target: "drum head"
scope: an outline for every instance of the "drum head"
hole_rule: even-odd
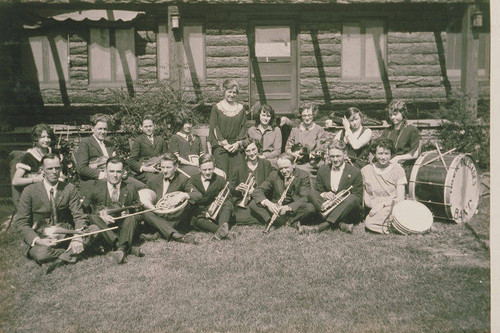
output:
[[[393,226],[399,231],[404,234],[416,234],[424,232],[430,229],[433,223],[433,216],[430,210],[423,204],[419,202],[411,200],[404,200],[395,205],[392,212],[393,218]]]

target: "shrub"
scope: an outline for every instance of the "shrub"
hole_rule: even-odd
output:
[[[202,117],[201,110],[203,102],[194,103],[187,95],[184,91],[174,88],[170,82],[166,81],[155,81],[157,82],[137,85],[147,87],[132,96],[124,89],[112,91],[112,99],[118,110],[113,116],[114,120],[121,130],[122,135],[116,135],[112,136],[111,140],[116,147],[116,153],[120,156],[127,158],[130,152],[130,142],[136,136],[142,133],[139,127],[145,114],[152,114],[155,118],[156,134],[163,136],[165,140],[169,140],[171,136],[181,128],[183,119],[187,116],[192,116],[196,125]]]
[[[469,97],[462,95],[457,95],[449,102],[444,105],[440,108],[442,115],[445,120],[438,130],[438,136],[442,143],[443,151],[456,148],[458,152],[466,153],[470,153],[473,159],[481,170],[486,171],[490,169],[490,151],[489,112],[484,112],[489,109],[489,102],[482,101],[481,105],[478,115],[483,117],[477,117],[466,111],[466,106],[470,101]]]

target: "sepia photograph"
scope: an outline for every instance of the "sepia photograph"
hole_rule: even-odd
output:
[[[0,332],[495,332],[500,326],[495,320],[495,257],[489,243],[500,230],[490,230],[490,215],[499,217],[490,202],[491,172],[499,164],[490,155],[491,114],[490,93],[495,86],[492,59],[500,42],[497,22],[491,21],[499,7],[487,0],[0,0],[0,313]]]

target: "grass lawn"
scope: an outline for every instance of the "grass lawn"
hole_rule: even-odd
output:
[[[481,332],[490,330],[490,275],[489,252],[464,224],[435,223],[436,232],[428,235],[407,237],[396,235],[380,236],[366,233],[358,226],[351,236],[334,230],[317,235],[299,235],[291,228],[282,228],[265,235],[258,226],[235,227],[238,238],[232,241],[210,242],[208,234],[197,233],[202,243],[196,246],[159,240],[142,244],[145,258],[128,257],[126,265],[112,265],[110,256],[91,257],[71,266],[59,268],[49,275],[43,277],[40,267],[25,258],[18,238],[11,231],[0,234],[0,331],[54,332],[127,331],[204,331],[355,332],[445,332],[468,331]],[[473,218],[489,221],[489,210],[481,209],[479,215]]]

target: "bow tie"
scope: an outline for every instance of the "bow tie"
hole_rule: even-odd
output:
[[[175,178],[173,177],[169,178],[164,178],[164,181],[169,181],[170,182]]]

